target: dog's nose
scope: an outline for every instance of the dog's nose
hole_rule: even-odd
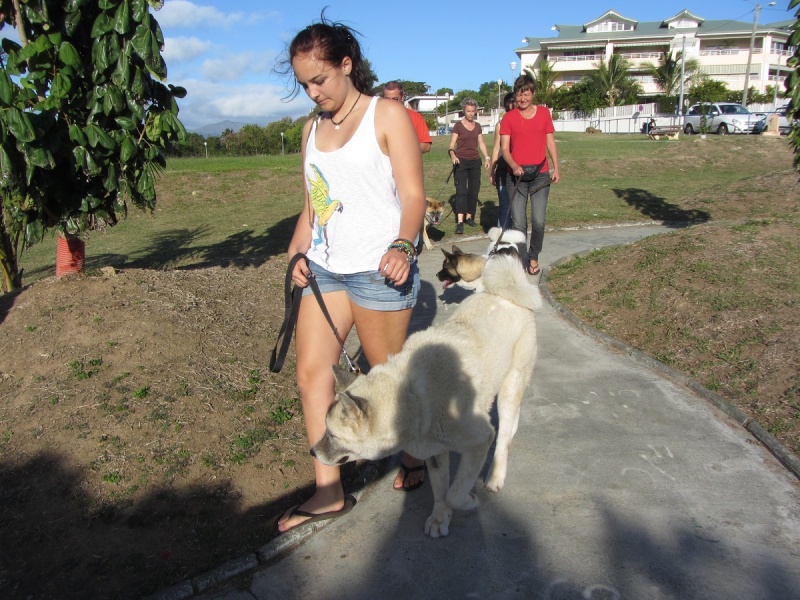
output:
[[[314,449],[313,446],[310,450],[310,455],[315,458],[316,458],[316,454]]]

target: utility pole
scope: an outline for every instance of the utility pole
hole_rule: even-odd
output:
[[[754,17],[750,41],[744,85],[744,88],[742,100],[742,104],[746,109],[750,75],[750,70],[754,48],[755,36],[761,7],[760,4],[755,4]],[[766,6],[774,6],[776,2],[771,2]]]
[[[682,42],[681,59],[681,69],[680,92],[678,114],[679,117],[683,116],[684,92],[685,68],[685,63],[686,59],[685,54],[685,44],[686,34],[684,34]]]

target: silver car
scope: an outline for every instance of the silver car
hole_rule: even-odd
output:
[[[689,135],[703,131],[702,122],[704,116],[706,121],[706,131],[724,135],[731,133],[761,133],[766,127],[765,116],[753,114],[741,104],[722,102],[714,103],[701,103],[693,105],[686,114],[684,121],[684,133]]]

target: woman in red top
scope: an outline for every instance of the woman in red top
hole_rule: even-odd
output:
[[[516,108],[506,113],[501,122],[500,129],[501,152],[508,166],[510,177],[509,187],[514,184],[516,191],[511,199],[511,227],[527,234],[527,200],[531,195],[531,219],[532,225],[529,249],[529,273],[536,276],[540,271],[538,260],[543,244],[546,209],[549,193],[549,183],[557,183],[561,178],[551,113],[546,107],[533,104],[535,84],[531,76],[524,74],[515,80]],[[524,167],[541,165],[538,175],[530,181],[523,181]]]

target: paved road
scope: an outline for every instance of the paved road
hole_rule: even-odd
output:
[[[260,553],[223,566],[217,571],[168,591],[174,597],[234,600],[311,599],[463,599],[632,600],[787,600],[800,598],[800,486],[796,477],[744,428],[691,389],[572,326],[549,304],[538,314],[539,357],[525,401],[504,490],[493,495],[479,487],[480,508],[470,513],[456,512],[447,538],[433,540],[424,536],[423,525],[433,503],[428,484],[411,494],[392,491],[393,467],[362,491],[355,510],[309,535],[297,530],[264,547]],[[548,265],[562,257],[597,247],[626,243],[666,229],[656,226],[547,233],[541,264]],[[425,281],[414,328],[447,317],[460,292],[442,289],[435,277],[442,255],[436,250],[422,254],[421,269]],[[485,252],[486,239],[458,240],[464,251]],[[213,589],[210,584],[243,569],[247,572]]]

